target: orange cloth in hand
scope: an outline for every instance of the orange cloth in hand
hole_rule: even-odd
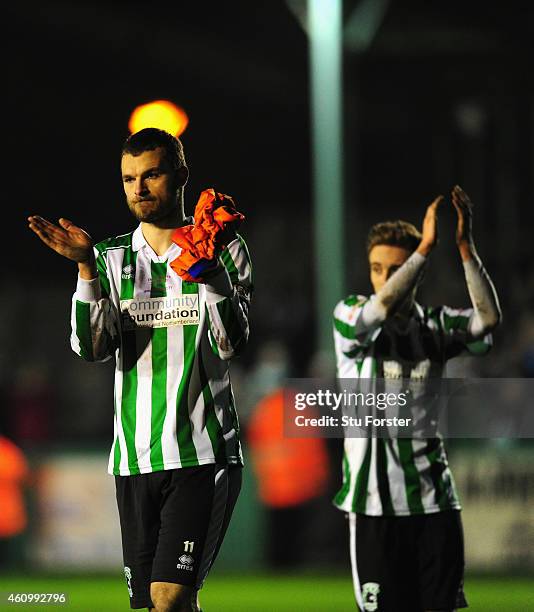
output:
[[[183,280],[195,282],[202,282],[205,274],[217,267],[219,254],[225,247],[228,240],[231,235],[227,230],[240,224],[246,217],[237,211],[233,199],[229,196],[217,192],[213,189],[207,189],[202,192],[195,208],[194,216],[195,224],[177,228],[172,235],[172,241],[182,248],[182,253],[174,260],[170,264],[173,269]]]

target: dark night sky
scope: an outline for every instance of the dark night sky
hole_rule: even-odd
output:
[[[9,133],[10,148],[16,159],[32,160],[19,166],[18,203],[12,221],[32,210],[53,217],[69,215],[99,239],[132,226],[124,205],[118,171],[119,150],[127,132],[127,120],[132,109],[139,103],[163,97],[181,104],[190,116],[190,125],[183,138],[191,174],[187,202],[191,210],[199,190],[213,184],[232,194],[252,213],[257,203],[276,202],[282,186],[285,202],[301,197],[302,189],[308,190],[308,156],[305,34],[282,3],[276,3],[267,14],[243,9],[249,5],[239,2],[232,8],[177,8],[176,4],[158,4],[148,16],[146,3],[105,6],[85,3],[73,6],[52,3],[50,8],[12,14],[10,52],[13,60],[8,74],[11,125],[21,125]],[[28,247],[32,254],[43,253],[34,242]],[[17,237],[31,238],[17,227]]]
[[[294,324],[274,308],[274,296],[281,291],[291,293],[295,309],[302,300],[313,300],[307,35],[283,0],[246,1],[231,2],[13,3],[6,9],[4,39],[9,59],[3,79],[9,117],[4,128],[10,167],[7,195],[3,209],[7,240],[18,253],[10,273],[29,276],[37,285],[51,282],[48,275],[35,276],[35,263],[71,288],[73,267],[45,249],[26,227],[25,216],[35,212],[54,219],[64,215],[88,230],[97,241],[134,228],[124,203],[119,176],[119,154],[132,108],[157,97],[170,99],[186,108],[191,120],[183,139],[191,172],[185,203],[190,213],[200,190],[213,185],[234,196],[248,219],[243,230],[251,248],[262,297],[256,311],[266,334]],[[526,2],[436,2],[394,0],[369,50],[363,56],[345,50],[345,146],[347,259],[354,262],[346,277],[349,285],[367,283],[363,250],[365,232],[371,223],[400,216],[419,224],[426,204],[459,181],[479,206],[476,230],[486,260],[498,280],[509,279],[509,265],[524,267],[531,258],[534,122],[532,76],[533,9]],[[452,215],[444,215],[443,258],[452,254]],[[474,108],[477,129],[469,134],[469,112]],[[358,2],[344,2],[347,20]]]

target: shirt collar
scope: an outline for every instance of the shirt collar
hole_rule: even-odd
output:
[[[133,251],[139,251],[143,247],[148,246],[141,229],[141,224],[140,224],[133,233],[132,240],[132,247]]]
[[[132,243],[132,247],[133,251],[138,251],[142,248],[148,246],[142,231],[141,222],[133,232]],[[194,217],[186,217],[184,221],[184,225],[190,224],[194,224]]]
[[[158,256],[147,242],[143,234],[141,224],[140,224],[133,233],[132,240],[132,250],[136,252],[143,248],[151,261],[158,263],[164,263],[175,258],[181,251],[180,247],[175,243],[172,243],[164,255]]]

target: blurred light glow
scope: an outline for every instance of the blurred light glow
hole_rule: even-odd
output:
[[[182,108],[167,100],[157,100],[136,107],[132,113],[128,124],[128,128],[132,134],[149,127],[159,128],[168,132],[177,137],[183,133],[188,125],[189,119],[186,113]]]

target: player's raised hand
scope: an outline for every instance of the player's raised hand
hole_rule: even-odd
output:
[[[437,224],[438,218],[438,209],[444,199],[442,195],[439,195],[427,208],[423,222],[422,233],[422,239],[417,251],[426,257],[436,245],[438,241],[438,228]]]
[[[82,229],[76,226],[70,221],[64,218],[59,219],[59,226],[37,215],[28,217],[29,226],[31,230],[35,232],[46,245],[61,255],[80,264],[89,264],[94,261],[93,246],[93,242],[89,234]]]
[[[452,191],[452,202],[457,212],[457,218],[456,241],[459,247],[463,243],[470,246],[473,242],[472,225],[473,209],[473,205],[467,194],[463,191],[459,185],[456,185]]]

